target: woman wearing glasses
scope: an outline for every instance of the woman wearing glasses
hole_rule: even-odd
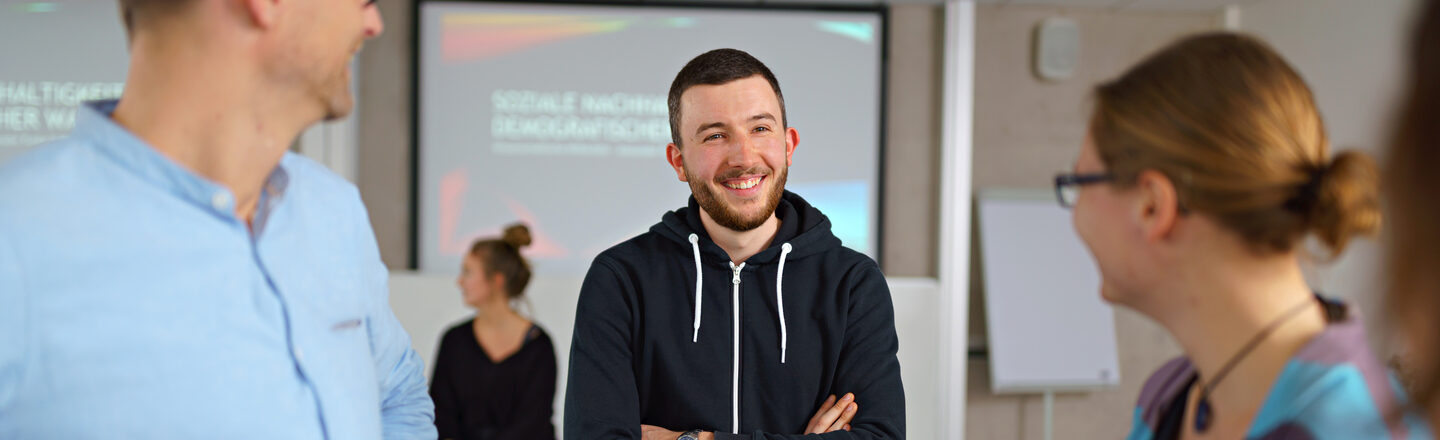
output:
[[[1184,39],[1156,53],[1119,77],[1096,88],[1094,113],[1073,174],[1058,176],[1055,184],[1063,205],[1073,205],[1073,224],[1097,261],[1102,277],[1101,295],[1108,301],[1133,309],[1161,323],[1184,349],[1184,356],[1163,366],[1148,379],[1139,399],[1130,439],[1217,438],[1330,438],[1363,439],[1425,435],[1423,426],[1388,417],[1402,396],[1369,348],[1354,309],[1311,290],[1300,273],[1301,240],[1313,234],[1332,255],[1339,255],[1354,236],[1373,234],[1380,224],[1375,165],[1363,154],[1347,151],[1331,157],[1325,130],[1307,85],[1283,59],[1253,37],[1213,32]]]

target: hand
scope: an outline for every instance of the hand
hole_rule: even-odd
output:
[[[805,434],[821,434],[841,430],[848,431],[852,429],[849,424],[858,410],[858,404],[854,402],[854,393],[847,393],[837,402],[834,395],[829,396],[809,422]],[[642,440],[676,440],[681,433],[656,426],[642,424]],[[713,440],[713,433],[703,431],[700,435],[701,440]]]
[[[846,393],[837,403],[835,395],[829,396],[812,418],[807,426],[805,434],[821,434],[841,430],[849,431],[851,428],[849,424],[858,410],[858,404],[854,402],[854,393]]]
[[[642,440],[676,440],[682,433],[651,425],[646,425],[642,424]],[[713,433],[709,432],[701,432],[698,437],[702,440],[713,440]]]
[[[681,433],[672,431],[667,429],[651,425],[642,425],[642,440],[674,440],[678,438]]]

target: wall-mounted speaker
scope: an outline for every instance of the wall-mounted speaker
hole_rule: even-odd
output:
[[[1056,81],[1066,79],[1072,76],[1078,63],[1079,41],[1079,29],[1074,20],[1062,17],[1052,17],[1041,21],[1036,28],[1033,64],[1036,76],[1044,80]]]

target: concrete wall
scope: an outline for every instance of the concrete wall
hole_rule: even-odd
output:
[[[940,157],[943,57],[943,14],[940,5],[893,5],[890,12],[888,84],[884,189],[884,232],[881,259],[885,271],[889,276],[934,277],[938,266]]]
[[[393,269],[408,268],[409,252],[411,165],[410,161],[411,125],[411,104],[410,100],[412,28],[412,0],[380,0],[377,4],[385,24],[385,34],[368,42],[358,58],[357,86],[359,127],[356,148],[357,186],[368,210],[384,262]]]

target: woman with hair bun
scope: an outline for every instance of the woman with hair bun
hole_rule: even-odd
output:
[[[491,440],[510,440],[555,439],[552,417],[557,374],[554,348],[546,332],[516,311],[512,304],[523,297],[524,290],[531,278],[531,268],[519,251],[532,242],[529,230],[524,224],[514,224],[505,229],[502,237],[477,240],[466,254],[457,284],[461,288],[464,302],[477,311],[474,317],[449,329],[443,337],[436,357],[430,392],[435,404],[435,419],[440,439]]]
[[[1350,150],[1331,157],[1326,131],[1307,84],[1279,55],[1255,38],[1231,33],[1208,33],[1185,38],[1155,53],[1119,77],[1096,87],[1093,115],[1074,172],[1055,178],[1062,205],[1073,206],[1073,224],[1100,267],[1102,297],[1154,319],[1175,338],[1185,353],[1150,375],[1139,397],[1130,439],[1337,439],[1429,438],[1425,425],[1398,413],[1404,399],[1387,369],[1371,352],[1355,309],[1310,289],[1301,273],[1301,240],[1312,235],[1335,257],[1354,237],[1375,234],[1380,225],[1376,166],[1368,156]]]

